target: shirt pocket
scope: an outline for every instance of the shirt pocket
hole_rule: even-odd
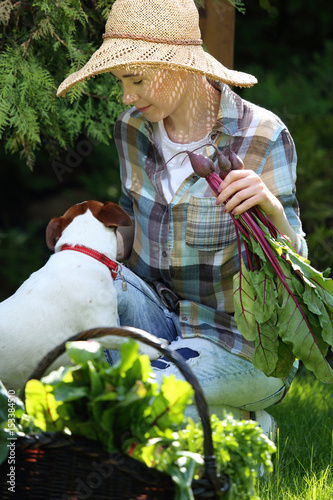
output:
[[[208,251],[217,251],[232,245],[236,240],[236,235],[233,221],[229,214],[223,212],[223,206],[217,206],[215,202],[217,198],[197,198],[192,196],[189,202],[187,214],[186,243],[190,246],[199,250]]]

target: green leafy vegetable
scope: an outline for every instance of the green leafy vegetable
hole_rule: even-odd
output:
[[[260,429],[254,421],[237,421],[230,415],[226,416],[224,420],[219,420],[214,414],[211,419],[213,441],[216,458],[218,473],[224,473],[228,475],[231,485],[228,494],[228,500],[259,500],[255,493],[255,487],[259,465],[262,464],[265,472],[269,474],[273,469],[270,455],[276,451],[275,445],[261,433]],[[151,439],[135,448],[133,457],[159,469],[172,474],[181,492],[186,491],[187,484],[192,481],[192,477],[199,478],[203,470],[203,432],[201,424],[196,423],[187,418],[187,424],[183,429],[173,433],[173,438],[169,443],[165,440]],[[192,499],[192,496],[179,496],[178,499]],[[179,473],[183,471],[183,475]]]
[[[333,383],[333,372],[326,355],[333,344],[332,326],[333,282],[328,276],[329,270],[321,273],[310,266],[310,262],[300,256],[285,237],[277,232],[273,236],[257,215],[252,213],[252,218],[261,232],[266,244],[264,253],[254,236],[245,241],[249,249],[260,260],[259,269],[255,268],[253,257],[247,270],[243,261],[239,272],[234,279],[234,293],[235,319],[242,335],[248,340],[255,340],[255,349],[252,362],[268,376],[287,376],[295,359],[299,358],[322,382]]]
[[[281,234],[265,216],[260,207],[256,206],[238,216],[230,215],[235,225],[238,248],[240,270],[234,277],[234,297],[235,319],[240,332],[247,340],[254,341],[254,352],[252,361],[255,366],[269,376],[285,377],[289,375],[294,361],[298,357],[310,371],[322,382],[333,383],[333,371],[326,356],[333,345],[333,280],[329,277],[330,269],[322,273],[313,268],[308,260],[300,256],[285,236]],[[194,170],[200,177],[205,177],[212,190],[218,195],[221,181],[230,171],[224,168],[223,154],[217,149],[218,163],[221,167],[220,178],[215,171],[215,164],[203,155],[187,152]],[[232,170],[243,168],[243,162],[229,148],[229,159]],[[244,246],[247,258],[247,268],[242,258],[241,239]]]
[[[174,375],[165,378],[159,389],[151,368],[148,356],[139,356],[137,344],[132,340],[123,343],[120,353],[120,361],[111,367],[106,363],[102,347],[96,341],[67,343],[67,352],[76,365],[63,368],[49,374],[40,381],[30,380],[26,386],[26,411],[42,431],[60,431],[80,435],[100,441],[106,451],[119,451],[169,474],[175,483],[176,500],[193,500],[192,484],[193,478],[201,477],[204,470],[203,449],[203,431],[200,424],[184,417],[184,412],[193,395],[193,389],[188,382],[176,379]],[[275,451],[275,445],[263,435],[255,422],[238,422],[229,417],[223,422],[212,416],[213,441],[217,459],[218,472],[228,474],[231,480],[232,498],[251,500],[256,498],[253,493],[258,469],[261,463],[269,473],[272,468],[270,455]]]

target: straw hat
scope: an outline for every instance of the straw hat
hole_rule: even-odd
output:
[[[67,77],[58,88],[57,96],[64,96],[69,89],[79,82],[99,74],[121,68],[150,67],[157,67],[161,69],[167,69],[186,70],[205,75],[211,79],[232,85],[243,87],[249,87],[258,82],[254,76],[226,68],[213,57],[203,50],[199,22],[199,15],[193,0],[116,0],[112,7],[106,26],[102,45],[92,56],[83,68]]]

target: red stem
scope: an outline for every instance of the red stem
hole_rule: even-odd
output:
[[[253,218],[256,215],[266,226],[271,231],[278,231],[269,220],[265,218],[265,217],[257,207],[252,213],[251,210],[243,212],[237,219],[230,213],[236,228],[236,237],[239,237],[237,229],[250,240],[251,234],[261,246],[265,254],[282,283],[295,303],[310,332],[313,333],[304,313],[297,300],[287,283],[283,272],[270,246],[267,241],[264,233]],[[221,180],[215,172],[212,172],[206,176],[207,183],[208,182],[215,194],[219,194],[218,190]],[[241,254],[239,251],[239,257],[241,260]]]
[[[255,238],[260,244],[266,255],[273,267],[282,283],[294,301],[309,329],[312,332],[311,328],[304,313],[302,309],[298,303],[296,298],[286,282],[284,274],[269,245],[262,231],[256,223],[246,211],[239,217],[243,218],[247,226],[250,228],[251,232]]]
[[[266,218],[264,214],[262,212],[257,205],[250,209],[258,218],[268,229],[270,233],[270,235],[274,238],[276,238],[278,230],[275,227],[268,218]]]

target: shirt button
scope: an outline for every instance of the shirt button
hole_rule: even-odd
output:
[[[163,257],[167,257],[167,255],[168,255],[166,251],[163,251],[162,254]]]

